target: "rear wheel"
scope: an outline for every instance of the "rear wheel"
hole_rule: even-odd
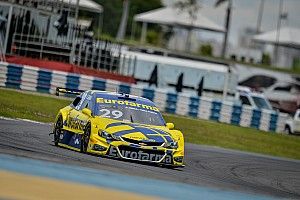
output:
[[[89,124],[87,124],[85,128],[84,133],[82,136],[81,145],[81,152],[86,153],[87,151],[88,146],[90,138],[91,130],[91,125]]]
[[[55,146],[58,146],[59,141],[61,133],[62,133],[63,121],[62,116],[60,115],[57,120],[55,124],[55,127],[53,132],[54,136],[54,142]]]
[[[285,126],[285,130],[284,131],[288,134],[292,134],[291,130],[289,126]]]

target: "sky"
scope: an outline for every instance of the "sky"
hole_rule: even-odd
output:
[[[248,27],[256,28],[257,24],[258,14],[259,7],[261,0],[233,0],[233,7],[231,21],[231,25],[229,35],[229,40],[231,44],[236,44],[238,40],[237,39],[241,32],[243,30]],[[264,11],[262,19],[261,31],[265,31],[276,30],[279,13],[279,4],[280,0],[265,0]],[[214,21],[220,25],[225,25],[225,18],[227,3],[224,3],[215,9],[214,5],[217,0],[198,0],[201,7],[200,11],[209,18]],[[288,26],[291,27],[300,28],[300,0],[283,0],[283,11],[288,13],[288,17],[287,20],[282,20],[282,27]],[[167,5],[172,5],[175,1],[173,0],[162,0]],[[210,37],[215,37],[213,33]],[[217,37],[217,39],[221,37]]]

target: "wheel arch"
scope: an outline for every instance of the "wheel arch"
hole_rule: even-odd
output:
[[[62,116],[62,119],[64,123],[67,119],[68,114],[71,108],[72,107],[68,106],[59,110],[56,116],[55,121],[57,121],[59,116]]]
[[[170,133],[173,139],[174,139],[178,142],[179,146],[185,147],[184,146],[184,137],[182,132],[178,130],[170,130]]]
[[[285,124],[284,130],[287,130],[288,128],[289,132],[289,133],[293,133],[293,130],[291,125],[287,123],[288,124]]]

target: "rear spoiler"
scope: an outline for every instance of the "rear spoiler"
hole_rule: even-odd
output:
[[[73,89],[58,87],[56,89],[55,95],[58,96],[59,96],[60,93],[69,94],[79,95],[85,91],[83,90]]]

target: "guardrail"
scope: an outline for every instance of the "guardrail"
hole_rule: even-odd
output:
[[[93,89],[111,91],[118,91],[147,98],[155,102],[160,110],[169,113],[216,121],[246,127],[250,127],[266,131],[283,132],[287,115],[282,113],[278,113],[274,111],[260,110],[252,109],[251,107],[236,105],[231,102],[221,102],[223,101],[202,97],[192,96],[185,94],[181,94],[166,92],[160,89],[156,89],[156,90],[137,85],[133,85],[111,80],[106,80],[89,76],[70,73],[52,70],[49,70],[23,65],[10,64],[5,62],[0,62],[0,86],[25,90],[54,94],[57,87],[65,87],[75,89],[86,90]]]

